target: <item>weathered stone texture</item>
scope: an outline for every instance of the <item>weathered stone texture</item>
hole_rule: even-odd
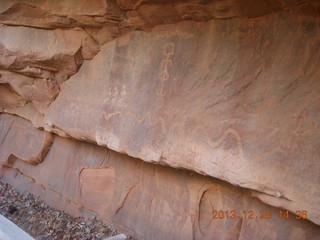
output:
[[[219,239],[315,239],[319,236],[320,212],[320,57],[320,45],[319,28],[320,4],[319,0],[299,1],[284,0],[158,1],[97,0],[91,1],[5,0],[0,3],[0,169],[1,179],[39,194],[54,205],[75,213],[91,212],[119,226],[141,238],[150,239],[209,239],[214,235]],[[271,210],[278,213],[280,207],[292,212],[306,210],[308,221],[293,219],[284,221],[275,217],[264,222],[246,219],[210,221],[209,208],[220,210],[242,209]]]
[[[84,138],[122,153],[148,161],[192,170],[229,181],[234,184],[253,189],[272,196],[268,202],[296,211],[302,206],[310,211],[310,218],[319,223],[319,212],[313,206],[320,206],[319,198],[320,190],[318,186],[320,179],[319,150],[315,144],[320,141],[319,135],[314,133],[319,131],[320,92],[319,47],[316,28],[306,30],[305,23],[315,24],[315,19],[282,14],[251,20],[212,21],[208,23],[182,23],[176,26],[159,26],[150,33],[141,32],[129,34],[103,46],[99,54],[91,61],[85,62],[79,72],[62,85],[60,94],[54,103],[50,105],[45,115],[45,122],[79,139]],[[304,189],[306,177],[311,188]],[[301,58],[293,58],[297,53]]]
[[[35,166],[27,164],[23,159],[18,159],[10,166],[3,168],[2,180],[12,183],[20,189],[27,190],[40,195],[47,201],[56,207],[78,214],[94,214],[132,234],[139,239],[213,239],[252,239],[306,239],[316,240],[320,234],[320,230],[318,226],[306,220],[296,219],[292,213],[291,219],[282,219],[278,216],[280,210],[265,204],[250,196],[250,191],[243,190],[221,181],[194,173],[146,163],[140,160],[95,145],[59,137],[55,137],[51,149],[42,163]],[[5,149],[18,156],[24,157],[19,153],[22,149],[8,143],[15,142],[23,145],[29,142],[21,132],[30,132],[33,137],[38,136],[38,141],[42,141],[41,131],[34,129],[28,121],[2,114],[1,119],[2,126],[8,133],[0,135],[0,139],[3,143],[0,148],[1,153]],[[254,219],[237,218],[233,219],[213,219],[212,210],[235,210],[239,216],[242,210],[254,211]],[[260,219],[261,211],[272,211],[272,219]],[[0,164],[6,159],[1,155]],[[13,134],[19,131],[20,135]]]

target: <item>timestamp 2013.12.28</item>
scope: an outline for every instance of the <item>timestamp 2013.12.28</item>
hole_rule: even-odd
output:
[[[209,213],[213,214],[212,219],[238,219],[242,218],[247,219],[271,219],[274,217],[278,217],[282,219],[306,219],[307,217],[307,211],[305,210],[298,210],[294,212],[293,213],[286,210],[272,211],[268,210],[266,211],[262,210],[258,211],[250,210],[243,210],[239,211],[233,210],[214,210]]]

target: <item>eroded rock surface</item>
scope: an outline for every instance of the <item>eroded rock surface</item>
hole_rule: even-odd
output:
[[[280,209],[269,206],[252,197],[250,191],[244,190],[218,180],[194,173],[146,163],[140,160],[94,145],[56,136],[49,152],[42,163],[35,166],[26,163],[23,159],[15,161],[12,166],[6,166],[3,170],[2,180],[10,182],[20,188],[40,195],[53,206],[77,214],[94,214],[134,235],[139,239],[212,239],[213,235],[217,239],[317,239],[320,233],[318,226],[306,220],[296,219],[294,215],[290,213],[290,218],[280,218]],[[2,129],[8,130],[8,136],[0,135],[0,139],[3,143],[0,148],[1,153],[5,149],[18,156],[21,150],[15,146],[7,144],[13,141],[10,136],[18,130],[27,132],[31,131],[34,136],[39,135],[39,140],[42,141],[41,131],[32,128],[31,123],[25,120],[3,114],[1,118],[1,124],[7,124]],[[212,219],[214,210],[235,211],[238,216],[234,219]],[[27,144],[28,140],[22,136],[15,135],[14,143]],[[244,210],[253,212],[253,219],[240,215]],[[270,219],[259,219],[268,211],[272,212]],[[1,154],[0,164],[5,161]],[[7,126],[13,122],[11,129]]]
[[[192,170],[222,179],[241,186],[274,196],[273,203],[295,211],[302,206],[310,211],[315,205],[320,206],[319,198],[320,190],[318,186],[320,179],[319,150],[314,144],[320,141],[320,137],[314,133],[320,131],[319,118],[320,105],[319,58],[319,43],[315,29],[304,32],[303,22],[316,23],[311,18],[273,15],[259,20],[249,20],[211,21],[207,23],[182,23],[178,25],[158,27],[148,34],[142,32],[129,34],[103,46],[99,54],[91,61],[85,62],[79,72],[62,85],[60,94],[54,103],[50,105],[45,115],[45,122],[79,139],[85,138],[112,149],[144,160]],[[310,188],[306,190],[304,184],[306,171]],[[313,219],[318,222],[319,211],[315,210]],[[294,56],[298,53],[302,57],[297,59],[289,56]],[[307,158],[308,164],[301,166]],[[251,49],[247,46],[251,41]]]
[[[224,223],[208,223],[208,215],[199,216],[200,202],[230,211],[232,206],[224,201],[222,195],[202,186],[207,181],[212,182],[235,202],[241,195],[242,202],[234,203],[238,209],[276,207],[292,211],[308,211],[307,218],[315,224],[320,224],[320,134],[320,74],[319,1],[184,1],[92,1],[22,1],[4,0],[0,7],[0,141],[2,179],[37,193],[51,192],[47,200],[57,205],[59,199],[70,203],[59,206],[75,213],[81,208],[94,213],[124,228],[139,237],[149,239],[155,234],[161,239],[204,239],[214,235],[221,240],[230,224],[230,239],[249,239],[267,226],[247,220],[255,231],[244,226],[243,219]],[[293,219],[284,223],[273,218],[270,222],[270,233],[275,239],[282,234],[288,238],[293,234],[310,240],[319,227],[308,222],[303,223],[313,229],[308,237],[304,231],[292,229],[302,223]],[[154,164],[189,170],[206,176],[190,177],[187,172],[174,170]],[[182,179],[187,182],[200,181],[195,187],[201,196],[194,197],[193,186],[182,184]],[[178,186],[161,190],[160,184]],[[238,187],[232,187],[211,177],[229,182]],[[71,181],[70,189],[63,186],[66,181]],[[150,203],[149,210],[141,209]],[[139,211],[145,212],[143,216],[137,216]],[[164,200],[169,194],[171,201]],[[25,179],[32,179],[32,184]]]

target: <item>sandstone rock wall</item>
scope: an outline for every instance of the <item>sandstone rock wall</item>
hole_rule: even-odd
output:
[[[42,197],[52,205],[75,214],[94,214],[134,235],[139,239],[253,239],[317,239],[320,234],[320,228],[306,220],[293,218],[287,219],[280,218],[279,209],[267,205],[252,197],[250,191],[238,188],[216,179],[205,177],[189,171],[175,170],[171,168],[146,163],[140,160],[91,144],[55,136],[51,149],[42,163],[32,166],[27,159],[41,151],[43,147],[45,134],[43,130],[34,129],[30,122],[4,113],[1,117],[1,126],[4,130],[0,136],[1,145],[0,152],[17,157],[5,162],[6,157],[0,159],[3,166],[3,175],[2,180],[12,183],[20,189],[29,191]],[[254,219],[239,218],[233,219],[212,219],[213,215],[212,210],[232,210],[239,213],[243,210],[254,211]],[[255,216],[261,216],[261,212],[272,211],[272,219],[260,219]],[[28,153],[12,143],[18,143],[28,146]]]
[[[310,240],[318,235],[320,220],[320,134],[320,70],[319,1],[167,1],[43,1],[23,1],[5,0],[0,5],[0,145],[1,179],[38,194],[56,206],[77,213],[91,212],[119,226],[141,238],[150,239],[211,239],[213,235],[220,239],[258,239],[259,231],[276,239],[293,239],[294,234]],[[245,219],[211,222],[210,209],[230,210],[235,209],[268,209],[278,214],[280,207],[293,212],[305,210],[311,222],[294,219],[285,221],[275,217],[265,222]],[[168,167],[189,171],[176,171]],[[219,180],[228,182],[236,186],[231,186]]]

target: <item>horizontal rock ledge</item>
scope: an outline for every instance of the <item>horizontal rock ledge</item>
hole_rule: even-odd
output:
[[[150,162],[165,164],[175,168],[188,169],[224,180],[240,186],[289,200],[283,207],[296,211],[300,206],[310,211],[310,219],[319,224],[319,200],[316,196],[320,193],[318,168],[319,164],[316,144],[319,140],[319,135],[315,134],[320,128],[318,115],[320,103],[319,70],[317,64],[307,65],[311,62],[320,62],[317,57],[319,52],[316,28],[306,28],[305,23],[315,26],[315,18],[302,16],[276,14],[264,18],[241,20],[217,20],[206,23],[185,22],[177,25],[159,26],[149,33],[135,32],[119,38],[103,46],[94,59],[84,63],[78,73],[61,85],[60,94],[45,112],[44,122],[54,131],[77,139],[90,141],[128,155]],[[305,189],[306,181],[313,187]],[[296,58],[297,52],[304,57]]]
[[[316,0],[278,1],[225,0],[217,1],[172,1],[168,2],[113,0],[76,1],[3,0],[0,9],[0,179],[45,197],[52,204],[78,214],[94,214],[135,234],[138,238],[181,239],[204,239],[225,234],[232,239],[255,239],[259,231],[269,238],[283,236],[287,238],[312,239],[319,235],[320,215],[320,134],[320,78],[319,16],[320,2]],[[293,213],[304,213],[310,221],[293,218],[288,222],[274,221],[253,223],[240,216],[239,221],[213,222],[206,210],[233,210],[252,209],[271,209],[273,214],[285,209]],[[138,210],[145,213],[140,217]]]
[[[289,218],[284,217],[285,211],[263,203],[252,196],[251,192],[210,177],[205,177],[189,171],[178,170],[149,163],[113,151],[106,148],[75,140],[55,136],[53,143],[43,162],[34,166],[24,159],[41,149],[44,131],[33,128],[30,122],[19,117],[1,113],[0,118],[1,129],[0,136],[0,165],[1,181],[7,182],[24,191],[28,191],[38,196],[52,206],[66,211],[75,215],[95,215],[138,239],[153,239],[157,240],[168,239],[210,239],[214,236],[219,239],[225,238],[232,239],[248,239],[267,238],[281,236],[285,239],[313,239],[320,234],[320,227],[309,221],[302,219],[297,219],[296,215],[289,213]],[[11,165],[3,165],[9,153],[18,157]]]

